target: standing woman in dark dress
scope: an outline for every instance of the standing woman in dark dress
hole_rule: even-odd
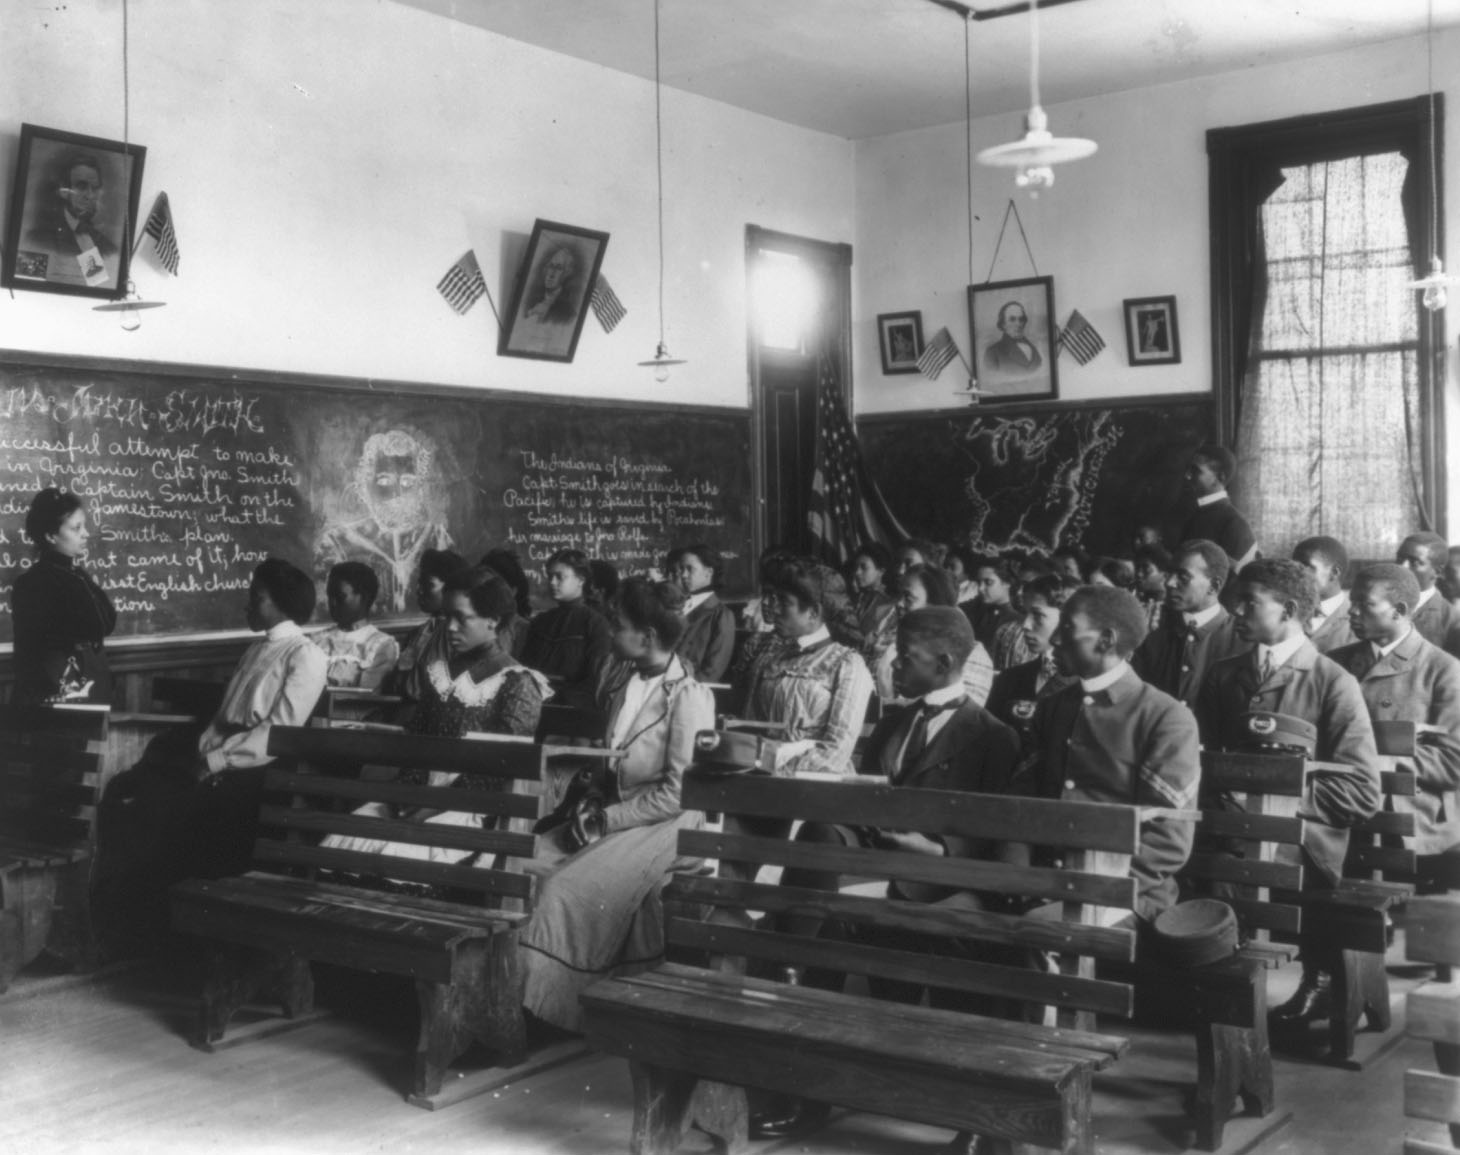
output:
[[[736,638],[734,613],[718,599],[718,590],[723,576],[724,562],[721,554],[702,542],[674,549],[668,556],[666,567],[670,579],[676,581],[688,596],[685,605],[686,625],[675,652],[689,664],[692,675],[701,682],[715,683],[724,680],[734,654]]]
[[[548,559],[547,574],[555,606],[532,618],[520,657],[521,663],[546,675],[561,694],[564,704],[592,710],[598,674],[610,651],[611,632],[607,619],[585,600],[593,588],[589,560],[582,551],[567,549],[558,551]]]
[[[37,561],[17,579],[11,592],[17,701],[38,702],[64,697],[70,701],[111,702],[111,677],[102,645],[116,625],[116,611],[108,596],[81,566],[80,559],[85,553],[89,535],[82,500],[73,493],[52,487],[40,491],[31,502],[24,529],[37,550]]]

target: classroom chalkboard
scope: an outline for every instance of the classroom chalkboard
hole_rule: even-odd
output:
[[[376,617],[414,613],[414,571],[425,548],[451,548],[473,562],[491,547],[510,546],[539,583],[547,557],[560,548],[580,548],[630,574],[657,565],[672,544],[706,541],[730,556],[726,587],[741,592],[750,586],[750,417],[740,410],[554,399],[508,392],[0,353],[0,641],[10,641],[10,586],[32,557],[22,527],[31,496],[47,484],[73,490],[85,500],[92,537],[86,565],[118,605],[117,637],[200,633],[240,628],[250,570],[268,555],[284,557],[324,578],[331,564],[348,559],[370,563],[382,581]]]
[[[893,512],[912,535],[963,545],[985,553],[1009,551],[1045,557],[1059,544],[1075,544],[1094,554],[1129,554],[1132,532],[1140,524],[1155,524],[1170,542],[1190,511],[1180,483],[1192,448],[1214,438],[1214,410],[1209,397],[1174,394],[1126,404],[1112,402],[989,407],[950,414],[868,416],[858,421],[859,435],[869,469]]]

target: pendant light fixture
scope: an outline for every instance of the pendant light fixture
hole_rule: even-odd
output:
[[[1433,0],[1428,1],[1426,43],[1427,49],[1427,88],[1429,107],[1429,159],[1431,228],[1430,239],[1434,248],[1438,250],[1439,240],[1438,232],[1437,163],[1435,128],[1435,96],[1433,72]],[[1433,313],[1446,307],[1449,289],[1457,279],[1444,273],[1442,261],[1437,252],[1433,252],[1430,261],[1430,272],[1426,276],[1409,282],[1408,287],[1422,292],[1422,307]]]
[[[1026,134],[1021,140],[985,149],[978,154],[978,161],[986,166],[1016,168],[1015,182],[1018,187],[1028,189],[1036,197],[1040,189],[1050,187],[1054,182],[1053,164],[1086,158],[1096,152],[1098,145],[1089,139],[1055,137],[1048,131],[1048,118],[1040,102],[1038,0],[1030,0],[1030,74],[1031,106],[1026,118]]]
[[[659,338],[653,359],[639,362],[639,366],[651,368],[656,382],[663,383],[668,380],[670,367],[687,363],[682,359],[672,357],[668,351],[664,336],[664,231],[661,88],[660,23],[660,0],[654,0],[654,32],[656,163],[658,240],[658,306]]]
[[[134,282],[129,278],[116,300],[92,307],[95,312],[120,313],[120,328],[129,332],[137,330],[141,324],[140,310],[162,307],[166,302],[145,300],[138,294]],[[124,126],[123,131],[123,160],[124,172],[128,156],[129,134],[129,39],[128,0],[122,0],[122,42]],[[132,245],[130,210],[130,181],[125,181],[123,192],[123,220],[122,245]],[[131,252],[134,259],[136,248],[134,244]]]

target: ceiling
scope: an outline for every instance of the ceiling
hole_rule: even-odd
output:
[[[963,119],[963,19],[929,0],[661,0],[662,69],[664,84],[801,126],[856,140]],[[1079,0],[1040,12],[1044,104],[1339,51],[1361,44],[1417,35],[1425,30],[1427,0]],[[410,6],[633,75],[653,78],[653,0],[398,0]],[[1028,105],[1029,19],[1023,13],[970,23],[974,116],[1021,110]],[[1460,24],[1460,0],[1434,0],[1436,27]],[[970,0],[980,10],[1006,6],[1010,0]]]

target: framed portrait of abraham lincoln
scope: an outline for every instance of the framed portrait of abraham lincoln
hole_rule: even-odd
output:
[[[968,298],[973,367],[983,402],[1050,400],[1058,398],[1055,309],[1051,276],[1039,276],[968,286]]]
[[[128,282],[133,237],[137,230],[141,183],[146,147],[22,123],[10,211],[6,223],[0,285],[10,288],[110,299],[121,298]]]
[[[572,362],[590,304],[590,297],[600,269],[610,234],[540,219],[536,220],[515,284],[509,309],[503,318],[498,351],[500,355],[552,361]]]

